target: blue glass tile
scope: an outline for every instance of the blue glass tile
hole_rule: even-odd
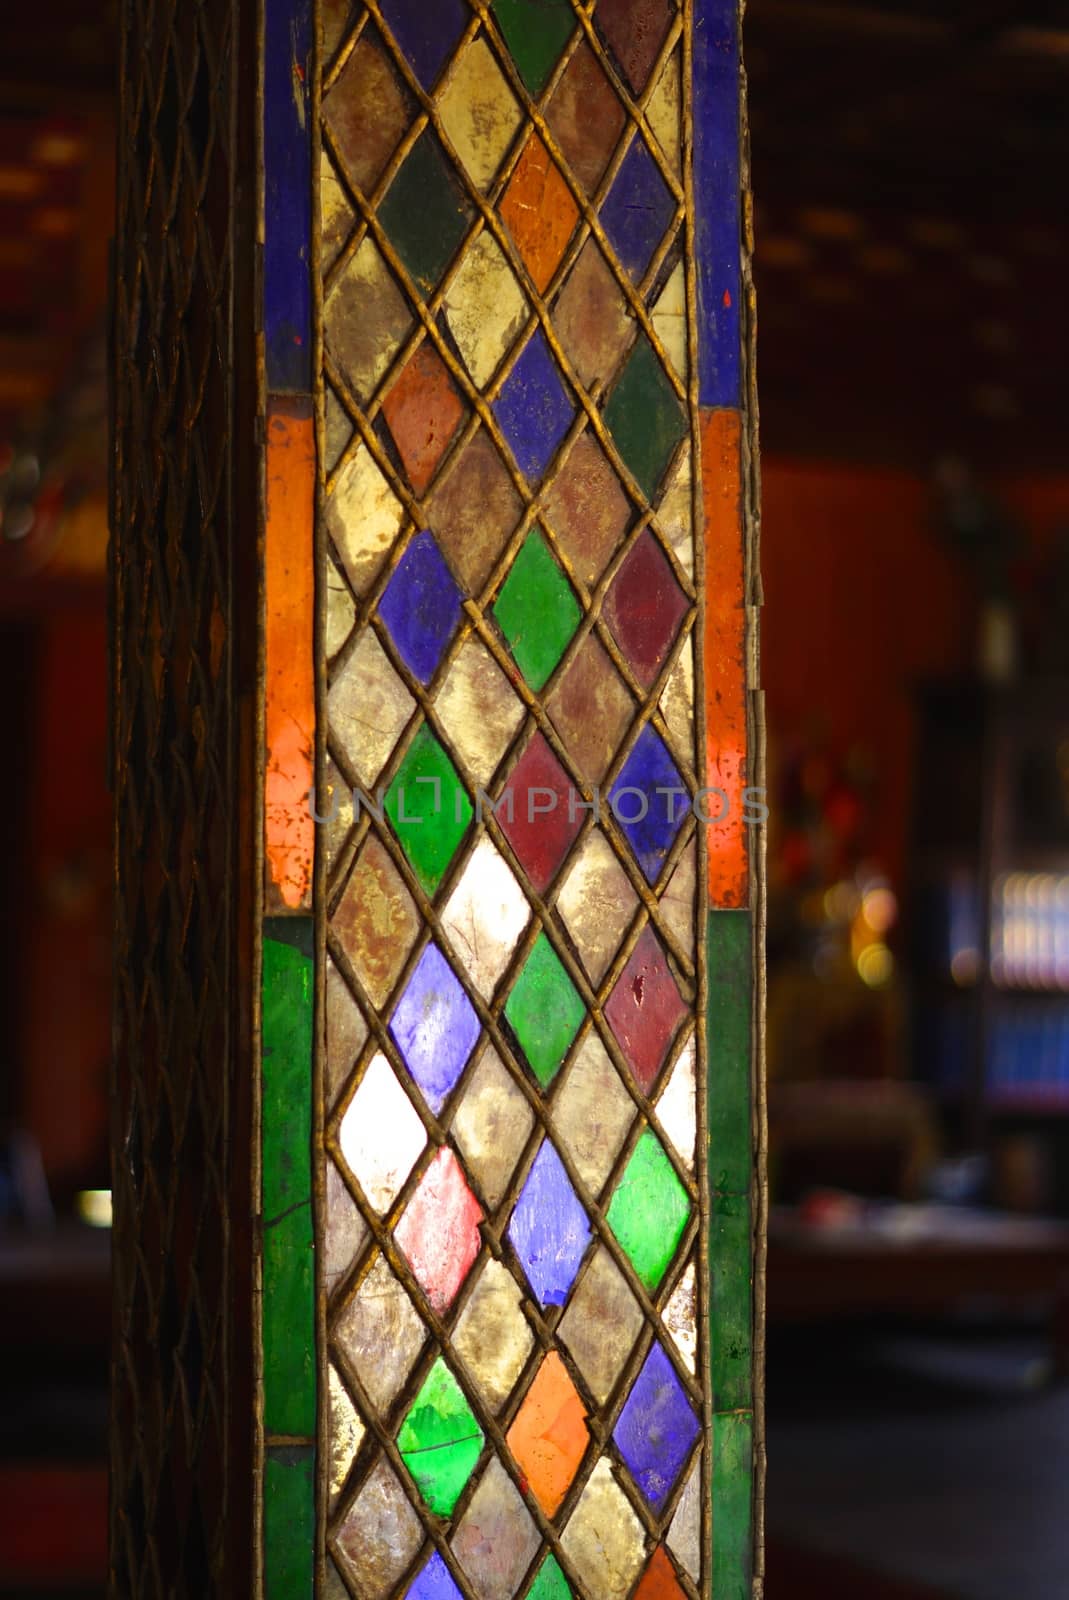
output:
[[[655,884],[661,873],[666,858],[683,824],[690,801],[681,776],[666,746],[654,729],[646,724],[610,792],[610,806],[649,883]],[[673,789],[680,792],[674,794],[659,792]]]
[[[601,210],[601,220],[607,236],[621,262],[635,282],[642,278],[675,212],[675,203],[643,139],[637,135],[628,151]]]
[[[461,614],[461,595],[430,531],[421,531],[411,542],[391,578],[379,603],[379,612],[402,659],[416,677],[425,685],[430,681],[455,630]]]
[[[440,1553],[436,1551],[406,1593],[406,1600],[462,1600],[461,1592],[448,1570]]]
[[[493,409],[519,467],[533,484],[541,479],[570,426],[575,408],[558,370],[543,331],[539,328],[530,340],[512,370]]]
[[[264,326],[267,386],[270,391],[308,391],[311,387],[311,288],[310,283],[311,183],[310,111],[308,90],[311,43],[311,0],[267,0],[265,9],[264,82]]]
[[[699,1421],[671,1364],[660,1345],[655,1342],[624,1406],[613,1432],[613,1438],[635,1481],[650,1507],[657,1511],[670,1495],[700,1430]]]
[[[430,93],[470,16],[470,12],[462,0],[382,0],[382,15],[424,89]]]
[[[437,1114],[459,1078],[480,1034],[480,1022],[459,981],[437,947],[431,942],[422,955],[395,1012],[389,1028],[406,1065],[433,1112]]]
[[[591,1236],[587,1217],[553,1145],[547,1140],[542,1144],[523,1189],[508,1228],[508,1235],[532,1288],[543,1306],[564,1304]]]
[[[698,301],[698,336],[699,403],[705,407],[737,407],[741,404],[740,300],[740,252],[739,153],[740,131],[738,12],[736,0],[696,0],[694,23],[694,208]]]

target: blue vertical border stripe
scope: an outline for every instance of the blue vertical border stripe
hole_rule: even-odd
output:
[[[695,0],[693,43],[693,172],[697,290],[698,298],[699,404],[704,407],[740,407],[742,364],[740,304],[741,288],[740,106],[741,72],[739,19],[736,0]]]
[[[312,33],[312,0],[265,0],[263,101],[264,217],[263,313],[267,383],[269,392],[310,392],[312,369],[311,230],[311,117],[309,93]]]

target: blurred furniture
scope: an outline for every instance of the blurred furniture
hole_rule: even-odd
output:
[[[769,1149],[774,1194],[783,1199],[799,1197],[814,1185],[836,1185],[859,1194],[896,1196],[906,1199],[917,1196],[937,1152],[938,1134],[928,1097],[915,1085],[890,1079],[849,1081],[771,1082],[768,1088]]]

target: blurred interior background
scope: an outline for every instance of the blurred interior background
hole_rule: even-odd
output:
[[[1069,6],[1050,0],[750,0],[746,31],[753,143],[763,464],[763,665],[769,745],[769,1116],[773,1204],[768,1263],[768,1599],[1051,1600],[1065,1591],[1069,1446],[1069,998],[1069,221]],[[7,1054],[0,1089],[0,1555],[0,1595],[102,1596],[105,1583],[110,853],[107,741],[105,322],[113,188],[114,0],[55,0],[8,28],[0,64],[0,655],[9,745],[1,794],[6,951],[0,974]]]

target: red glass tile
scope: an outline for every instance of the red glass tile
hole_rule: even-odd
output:
[[[599,0],[595,19],[597,27],[623,70],[626,79],[635,94],[640,94],[646,85],[671,21],[672,9],[668,0]]]
[[[613,990],[605,1009],[606,1017],[640,1088],[649,1095],[662,1067],[669,1045],[687,1010],[668,965],[662,947],[651,927],[646,926]]]
[[[641,534],[617,574],[606,596],[605,615],[625,657],[643,687],[649,688],[657,677],[688,608],[688,602],[677,582],[667,556],[648,528]]]
[[[584,813],[577,808],[583,798],[574,787],[541,733],[536,733],[507,782],[506,789],[512,793],[512,819],[504,805],[497,813],[497,818],[535,890],[543,893],[557,873],[580,828]]]
[[[426,340],[411,359],[383,402],[383,411],[406,472],[417,495],[422,495],[429,486],[445,453],[461,425],[467,409],[438,353]]]
[[[396,1240],[436,1312],[443,1313],[453,1302],[480,1251],[479,1225],[484,1215],[451,1148],[442,1148],[429,1166],[394,1233]]]

